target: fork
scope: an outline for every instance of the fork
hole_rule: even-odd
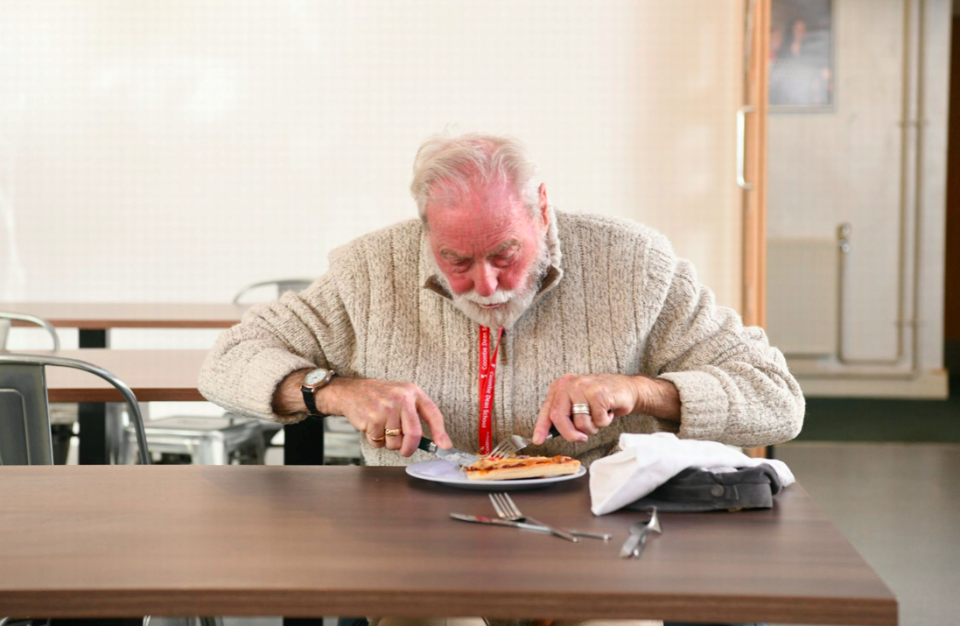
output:
[[[501,519],[518,522],[524,522],[541,526],[549,529],[551,533],[562,538],[575,543],[579,542],[579,539],[563,529],[549,525],[543,522],[528,516],[524,516],[517,507],[510,496],[504,492],[488,494],[497,514]]]
[[[526,438],[519,435],[511,435],[511,436],[499,442],[497,446],[488,454],[486,458],[503,458],[515,456],[522,449],[533,443],[532,438]],[[559,435],[559,431],[552,425],[545,441]]]

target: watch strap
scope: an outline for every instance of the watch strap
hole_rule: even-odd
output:
[[[308,386],[302,386],[301,389],[304,403],[307,407],[308,415],[314,417],[322,417],[319,412],[316,406],[314,392],[314,387]]]

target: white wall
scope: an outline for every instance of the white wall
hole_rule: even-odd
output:
[[[433,2],[157,1],[100,0],[91,2],[7,0],[0,7],[0,300],[135,301],[224,301],[251,279],[324,272],[328,250],[360,234],[416,214],[407,190],[413,154],[424,137],[448,127],[515,134],[531,146],[557,207],[616,214],[648,222],[665,230],[727,304],[739,303],[739,222],[732,173],[733,112],[739,91],[740,1],[631,2]]]
[[[322,274],[329,250],[367,231],[416,215],[408,187],[413,156],[423,138],[447,128],[514,134],[529,144],[557,208],[627,216],[665,230],[680,254],[692,259],[722,304],[740,306],[740,195],[734,184],[734,115],[741,93],[742,0],[624,1],[597,4],[568,0],[453,2],[215,0],[6,0],[0,4],[0,301],[227,301],[240,286],[259,279]],[[118,331],[112,334],[113,347],[208,347],[217,331]],[[40,334],[14,330],[11,348],[45,346]],[[76,334],[67,332],[64,347],[76,346]]]
[[[843,365],[830,358],[814,363],[792,360],[794,371],[819,375],[868,370],[884,381],[884,375],[910,368],[912,357],[913,223],[918,213],[921,223],[919,302],[919,371],[940,376],[935,385],[923,383],[926,392],[945,393],[946,379],[938,371],[942,366],[944,223],[947,103],[951,4],[949,0],[923,0],[924,26],[922,45],[918,29],[920,0],[909,1],[911,30],[904,39],[904,0],[835,0],[836,111],[827,113],[773,113],[769,125],[769,158],[768,233],[771,238],[834,238],[837,226],[845,221],[853,226],[846,277],[843,351],[852,364]],[[905,348],[900,362],[876,367],[870,361],[894,359],[897,354],[898,274],[904,269],[908,278],[904,291]],[[902,259],[899,252],[901,199],[907,209],[906,249]],[[838,391],[858,396],[855,383],[842,380]],[[916,83],[922,48],[923,85]],[[806,381],[805,391],[823,387],[818,381]],[[902,141],[902,120],[907,119],[907,142]],[[874,393],[879,387],[861,386],[865,393]],[[908,57],[906,83],[904,73],[904,52]],[[911,393],[903,385],[898,393]],[[903,111],[905,90],[908,109]],[[917,148],[922,149],[918,168]],[[922,113],[923,124],[914,123]]]

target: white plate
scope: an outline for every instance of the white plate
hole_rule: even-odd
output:
[[[441,459],[436,459],[417,463],[406,467],[406,473],[413,477],[424,480],[442,483],[456,488],[491,491],[505,491],[537,488],[582,477],[587,473],[586,467],[581,466],[576,474],[572,474],[542,478],[505,480],[506,481],[473,481],[468,479],[460,469],[459,465],[452,461]]]

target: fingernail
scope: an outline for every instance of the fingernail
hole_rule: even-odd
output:
[[[583,436],[578,437],[578,442],[583,443],[584,443],[588,441],[588,437],[585,435],[581,435]]]
[[[445,448],[449,448],[453,446],[452,441],[448,435],[444,434],[441,439],[442,439],[441,445],[445,447]]]

